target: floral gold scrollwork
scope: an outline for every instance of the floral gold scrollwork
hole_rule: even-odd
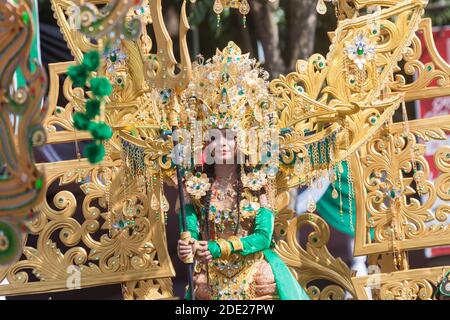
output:
[[[351,279],[353,273],[340,258],[334,258],[327,249],[327,244],[329,239],[330,231],[328,226],[324,220],[315,214],[303,214],[288,221],[285,240],[282,239],[277,242],[276,250],[279,255],[295,274],[300,284],[307,289],[309,295],[314,299],[344,299],[346,291],[355,297],[355,293]],[[300,245],[297,239],[297,233],[302,231],[303,226],[310,226],[314,230],[308,234],[308,238],[305,249]],[[321,290],[313,283],[317,280],[326,280],[332,283]]]
[[[50,203],[46,201],[38,208],[38,213],[29,223],[30,237],[37,237],[37,246],[26,246],[24,252],[25,258],[9,267],[5,275],[9,284],[0,286],[0,295],[37,292],[67,290],[68,270],[73,267],[80,271],[81,286],[88,286],[132,280],[162,278],[173,276],[173,269],[166,250],[163,227],[155,212],[148,208],[148,195],[144,186],[136,186],[131,193],[116,187],[116,193],[112,192],[107,202],[105,198],[105,182],[120,175],[120,162],[111,162],[95,167],[90,166],[85,159],[79,164],[77,160],[45,165],[49,179],[49,186],[57,185],[59,189]],[[108,232],[111,216],[108,207],[112,210],[122,207],[131,200],[135,202],[136,227]],[[85,197],[76,197],[72,187],[82,178],[80,188]],[[80,209],[82,216],[76,214]]]
[[[391,250],[392,238],[392,223],[398,224],[399,228],[398,240],[399,248],[408,249],[448,244],[448,237],[450,230],[445,222],[448,218],[449,206],[445,203],[438,206],[433,213],[432,208],[438,198],[444,201],[448,201],[449,180],[448,147],[441,147],[434,153],[434,161],[440,173],[434,182],[428,180],[430,173],[429,165],[425,157],[425,145],[417,142],[415,137],[432,137],[430,130],[443,133],[448,131],[448,116],[413,121],[409,122],[410,134],[404,133],[404,123],[398,123],[390,126],[383,130],[370,141],[366,145],[359,153],[359,158],[354,157],[355,174],[358,218],[362,222],[357,228],[355,254],[382,252]],[[369,236],[369,229],[374,233]],[[434,127],[429,129],[432,122]]]
[[[169,277],[165,279],[147,280],[133,281],[127,282],[123,284],[123,295],[125,300],[152,300],[169,299],[173,297],[172,285],[172,281]]]
[[[414,75],[415,80],[408,84],[403,74],[395,74],[395,80],[389,84],[392,90],[405,92],[405,99],[408,101],[419,99],[423,99],[430,95],[435,97],[444,96],[448,96],[450,91],[450,66],[440,55],[437,50],[433,40],[431,18],[425,18],[420,21],[418,32],[422,33],[426,50],[430,54],[432,61],[425,64],[420,61],[424,49],[417,33],[413,38],[409,46],[405,48],[403,55],[403,59],[405,63],[403,68],[405,75]]]
[[[437,206],[435,216],[438,221],[443,222],[447,220],[450,215],[450,206],[447,201],[450,201],[450,146],[445,146],[440,148],[439,148],[435,154],[434,159],[437,168],[441,173],[435,181],[436,191],[437,196],[446,203]]]
[[[81,61],[84,52],[97,49],[101,46],[101,41],[95,45],[86,35],[80,32],[77,25],[82,21],[79,21],[79,7],[77,2],[69,0],[51,0],[52,9],[58,25],[71,52],[77,61]],[[106,3],[106,1],[98,1],[101,2]]]
[[[428,281],[424,280],[402,280],[404,281],[391,282],[383,286],[380,291],[380,300],[421,300],[431,299],[433,295],[433,287]]]
[[[296,65],[297,70],[285,76],[281,76],[270,83],[270,88],[278,107],[281,128],[290,128],[291,132],[281,138],[290,142],[280,145],[281,155],[285,154],[291,160],[299,148],[320,139],[325,135],[337,132],[337,147],[335,163],[345,159],[373,137],[383,124],[390,120],[396,110],[404,99],[404,91],[389,88],[393,75],[399,68],[398,63],[407,52],[410,45],[414,42],[415,32],[418,28],[423,6],[422,1],[401,2],[386,2],[380,1],[382,8],[351,19],[341,21],[336,31],[332,33],[330,51],[326,57],[316,54],[307,60],[299,60]],[[288,187],[304,183],[306,179],[293,172],[285,174],[292,182]],[[343,9],[342,5],[349,9],[348,4],[353,1],[338,1],[337,10]],[[367,4],[360,3],[353,8],[363,9]]]
[[[357,298],[361,300],[368,300],[367,289],[372,289],[372,298],[376,298],[382,300],[431,300],[436,298],[436,289],[438,284],[449,267],[435,267],[433,268],[428,268],[400,271],[392,273],[377,273],[367,276],[351,278],[355,288]]]

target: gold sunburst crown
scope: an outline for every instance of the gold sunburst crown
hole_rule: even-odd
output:
[[[261,128],[271,124],[275,115],[273,104],[268,89],[268,73],[261,68],[255,59],[251,59],[248,54],[243,54],[238,46],[231,41],[222,51],[218,50],[212,58],[205,62],[200,60],[193,66],[193,77],[184,94],[188,111],[194,112],[196,120],[203,120],[204,129],[215,128],[219,129],[248,130],[252,128]]]

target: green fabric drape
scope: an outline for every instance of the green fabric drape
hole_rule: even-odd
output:
[[[349,193],[348,170],[347,162],[343,162],[344,171],[341,175],[341,190],[337,181],[335,184],[336,190],[342,194],[342,205],[343,215],[340,214],[340,203],[339,198],[335,199],[332,198],[333,185],[330,185],[325,193],[317,203],[317,211],[322,218],[330,225],[337,230],[350,236],[354,237],[354,231],[356,219],[355,211],[356,213],[355,200],[352,201],[352,214],[353,228],[351,227],[349,209],[350,207],[348,197]]]
[[[317,203],[317,212],[327,223],[337,230],[354,238],[357,218],[356,217],[356,200],[352,198],[352,213],[350,216],[349,211],[350,206],[349,201],[349,191],[348,168],[347,162],[342,162],[344,170],[341,176],[341,189],[339,189],[339,185],[336,180],[335,187],[338,192],[341,191],[342,197],[342,217],[340,213],[340,203],[339,198],[333,199],[332,195],[333,189],[333,185],[330,185],[325,193]],[[370,235],[373,237],[373,229],[371,229]]]
[[[309,297],[303,288],[298,283],[291,273],[286,265],[282,260],[270,247],[273,232],[274,222],[274,216],[272,212],[265,208],[260,208],[256,216],[253,233],[241,239],[243,246],[243,250],[238,253],[246,255],[262,251],[267,261],[271,267],[275,278],[278,294],[281,300],[309,300]],[[200,240],[197,214],[193,205],[187,205],[186,210],[187,228],[193,238]],[[214,259],[220,258],[220,248],[215,241],[209,241],[208,247]],[[179,216],[181,222],[181,213]]]

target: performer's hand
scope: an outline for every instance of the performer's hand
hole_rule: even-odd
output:
[[[181,240],[178,241],[177,252],[178,256],[182,261],[186,261],[188,257],[193,255],[193,248],[195,241],[196,240],[192,238],[188,241],[190,242]]]
[[[208,247],[208,241],[199,241],[196,253],[199,260],[200,261],[204,263],[207,263],[212,261],[212,255],[209,250]]]

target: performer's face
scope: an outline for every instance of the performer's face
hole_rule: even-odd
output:
[[[236,147],[236,143],[235,136],[230,130],[221,129],[223,130],[215,130],[214,134],[211,135],[211,147],[213,151],[213,155],[214,157],[215,163],[222,164],[235,164]]]

